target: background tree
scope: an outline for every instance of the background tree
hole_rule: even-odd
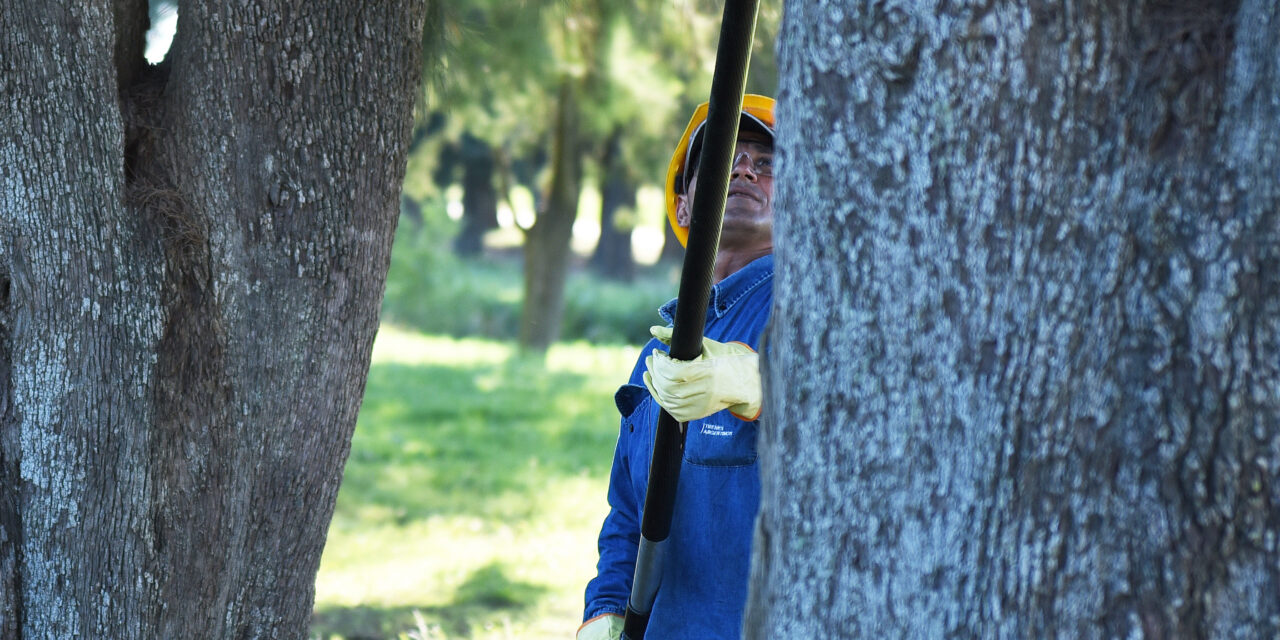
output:
[[[776,303],[767,353],[768,427],[762,442],[762,498],[748,629],[753,638],[800,637],[1275,637],[1280,630],[1280,289],[1280,30],[1280,9],[1260,0],[1221,3],[1085,0],[1067,3],[788,2],[782,34]]]
[[[142,56],[148,3],[139,0],[2,4],[4,135],[0,141],[0,506],[0,638],[68,638],[304,637],[311,609],[313,582],[362,393],[387,266],[419,74],[425,1],[352,4],[339,0],[298,3],[252,0],[232,4],[183,1],[176,38],[164,65],[148,66]]]
[[[579,198],[586,172],[587,156],[599,153],[606,137],[620,119],[639,110],[638,104],[622,110],[614,108],[618,94],[631,94],[609,73],[610,45],[619,37],[625,37],[624,6],[606,0],[582,0],[560,4],[545,13],[545,27],[551,35],[551,50],[556,52],[559,90],[555,103],[556,109],[551,139],[550,175],[546,201],[525,236],[524,257],[524,297],[519,340],[522,347],[534,351],[543,351],[558,338],[564,303],[564,290],[571,254],[570,243],[579,208]]]
[[[487,232],[498,227],[498,191],[495,184],[496,160],[493,148],[482,140],[465,132],[460,141],[460,158],[462,166],[463,210],[463,224],[454,242],[454,251],[461,255],[475,255],[481,251],[483,236]]]
[[[615,162],[644,167],[652,182],[662,183],[673,143],[694,105],[707,99],[722,4],[718,2],[681,2],[669,7],[664,3],[635,5],[598,0],[568,5],[564,20],[567,30],[564,59],[584,67],[580,90],[560,93],[572,101],[561,105],[573,130],[557,128],[558,135],[573,135],[579,150],[552,167],[550,198],[526,238],[525,293],[520,343],[533,351],[545,349],[558,335],[572,226],[577,214],[577,198],[556,200],[557,188],[582,180],[586,170],[581,155],[588,150],[605,161],[597,163],[597,182],[607,194],[611,181],[624,177]],[[755,90],[772,93],[771,50],[753,65],[755,76],[750,86]],[[609,154],[609,137],[621,126],[630,134],[615,156]],[[765,11],[760,49],[765,49],[777,14]],[[567,137],[554,143],[555,148],[574,149]],[[631,244],[618,242],[618,250],[629,252]],[[587,14],[596,16],[595,22],[580,22]],[[662,98],[663,94],[679,96],[677,101]],[[619,189],[625,193],[632,188],[624,183]]]
[[[631,245],[631,232],[634,228],[634,210],[637,198],[637,179],[632,169],[622,156],[621,145],[625,129],[619,125],[609,136],[605,144],[599,163],[601,178],[600,237],[591,258],[591,266],[596,272],[605,277],[618,280],[629,281],[634,276],[635,262]]]
[[[510,170],[541,152],[547,159],[545,170],[533,188],[538,203],[537,216],[525,235],[525,299],[521,344],[535,351],[543,349],[559,334],[564,284],[572,254],[568,248],[583,186],[594,182],[612,196],[602,207],[630,200],[641,183],[658,184],[663,180],[672,142],[695,104],[706,99],[722,3],[710,0],[627,3],[610,0],[512,2],[469,0],[452,4],[445,10],[450,38],[442,67],[448,72],[428,94],[432,105],[451,114],[442,138],[456,140],[467,134],[486,141],[495,150],[499,195],[517,180]],[[779,19],[777,8],[763,12],[752,89],[771,93],[774,79],[770,37]],[[603,244],[627,255],[601,256],[597,264],[618,262],[623,272],[630,260],[629,231],[603,224]],[[557,147],[565,150],[558,163],[550,159]],[[615,131],[624,132],[612,148],[609,142]]]

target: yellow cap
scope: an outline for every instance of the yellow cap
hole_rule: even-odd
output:
[[[697,107],[676,148],[670,161],[666,179],[666,210],[668,219],[676,236],[682,245],[687,245],[688,228],[678,225],[676,215],[678,195],[684,192],[687,182],[684,170],[691,159],[692,152],[700,150],[699,140],[707,116],[709,103],[703,103]],[[762,128],[772,137],[774,133],[774,100],[768,97],[754,94],[745,94],[743,101],[741,122],[755,124]]]

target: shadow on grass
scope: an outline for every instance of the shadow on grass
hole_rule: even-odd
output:
[[[485,518],[528,518],[538,509],[538,497],[557,480],[577,476],[606,477],[617,432],[617,416],[611,396],[620,380],[602,381],[583,374],[547,371],[541,364],[515,358],[502,363],[442,365],[374,364],[345,473],[335,521],[336,526],[367,524],[371,518],[400,525],[435,515],[465,514]]]
[[[336,637],[346,640],[382,640],[398,638],[425,627],[427,632],[426,638],[436,637],[435,628],[446,637],[469,637],[475,627],[493,623],[494,618],[505,615],[516,615],[534,605],[547,591],[546,587],[511,580],[500,565],[492,564],[475,571],[456,589],[453,600],[445,606],[392,606],[320,607],[313,614],[310,637],[325,640]]]

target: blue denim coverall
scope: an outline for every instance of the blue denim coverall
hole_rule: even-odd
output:
[[[760,495],[755,443],[759,421],[743,422],[725,410],[689,424],[671,532],[668,539],[661,583],[646,632],[647,639],[739,639],[747,591],[752,535]],[[627,384],[620,388],[615,399],[622,416],[608,493],[611,509],[600,532],[598,574],[586,587],[584,621],[606,613],[624,614],[633,575],[654,436],[659,408],[643,384],[644,360],[654,348],[666,350],[667,346],[653,339],[644,348]],[[712,287],[704,336],[722,342],[740,341],[757,350],[772,304],[773,255],[757,259]],[[671,323],[676,300],[659,310],[664,319]]]

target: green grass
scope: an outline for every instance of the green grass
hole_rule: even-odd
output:
[[[563,344],[552,347],[545,360],[521,358],[511,344],[481,339],[455,339],[384,327],[376,340],[368,385],[319,573],[312,636],[328,639],[517,638],[570,638],[580,619],[584,583],[594,574],[596,533],[607,508],[604,497],[618,422],[611,397],[634,363],[636,347]]]

